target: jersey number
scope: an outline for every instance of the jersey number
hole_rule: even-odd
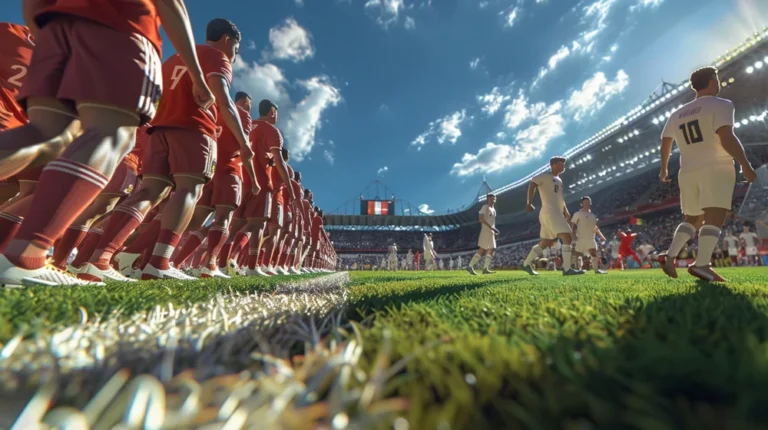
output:
[[[559,191],[559,186],[560,185],[556,184],[554,186],[554,192],[556,195]]]
[[[698,119],[684,124],[680,124],[680,128],[688,145],[693,144],[700,143],[704,141]]]
[[[188,70],[186,66],[176,66],[173,71],[170,78],[172,82],[170,88],[172,90],[177,86],[181,79]]]
[[[18,70],[17,74],[8,78],[8,82],[16,86],[21,87],[22,85],[22,80],[26,75],[28,71],[27,67],[20,65],[15,65],[11,66],[11,70]]]

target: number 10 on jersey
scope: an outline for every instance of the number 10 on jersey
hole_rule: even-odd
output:
[[[688,145],[693,144],[700,143],[704,141],[698,119],[687,123],[681,124],[679,128],[680,128]]]

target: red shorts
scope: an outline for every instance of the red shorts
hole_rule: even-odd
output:
[[[0,88],[0,131],[10,130],[27,124],[28,120],[24,112],[9,91],[4,88]]]
[[[41,174],[45,166],[40,166],[42,167],[38,167],[24,170],[13,177],[15,179],[19,181],[38,182]]]
[[[249,194],[247,201],[244,205],[244,218],[248,219],[267,220],[271,219],[272,197],[272,192],[263,189],[256,195]]]
[[[279,226],[288,234],[293,234],[294,230],[294,220],[293,213],[292,209],[290,205],[284,205],[284,218],[283,223]]]
[[[132,193],[138,186],[138,176],[136,170],[128,163],[124,160],[119,164],[110,181],[101,193],[101,194],[121,196],[126,196]]]
[[[189,176],[198,177],[208,181],[213,177],[216,161],[216,142],[208,136],[200,132],[179,128],[157,127],[152,129],[142,160],[143,170],[143,176],[163,179],[173,184],[172,176]]]
[[[155,102],[159,99],[162,89],[162,63],[157,51],[148,39],[138,34],[129,35],[93,21],[70,16],[61,16],[50,21],[41,29],[35,40],[36,46],[32,56],[27,76],[18,98],[23,108],[28,97],[48,97],[66,101],[88,104],[111,106],[136,114],[142,124],[148,122],[155,114]]]
[[[213,179],[204,186],[201,198],[198,201],[197,205],[212,208],[221,206],[236,209],[241,206],[242,190],[242,182],[240,177],[233,173],[223,173],[214,175]]]

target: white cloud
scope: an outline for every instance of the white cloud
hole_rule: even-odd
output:
[[[323,113],[330,107],[337,105],[341,100],[340,90],[335,87],[326,76],[315,76],[305,80],[298,80],[293,84],[305,93],[297,103],[292,100],[287,90],[289,83],[282,70],[273,64],[246,63],[239,57],[234,66],[234,88],[248,93],[256,99],[268,98],[279,106],[278,127],[283,131],[287,146],[291,151],[291,159],[301,162],[311,151],[314,145],[317,131],[321,126]]]
[[[470,61],[469,65],[470,69],[474,70],[478,68],[481,60],[479,57],[477,57]]]
[[[438,143],[443,144],[449,142],[454,145],[462,134],[460,126],[466,120],[466,110],[462,109],[437,120],[430,122],[426,131],[415,138],[411,145],[419,146],[419,150],[431,140],[435,136]]]
[[[629,76],[622,70],[618,70],[615,80],[609,81],[603,72],[597,72],[590,78],[584,82],[581,88],[572,92],[566,104],[567,109],[573,116],[576,121],[581,121],[584,117],[592,115],[603,108],[607,102],[615,96],[623,92],[629,83]]]
[[[404,210],[403,208],[403,213],[410,213],[410,209],[409,208],[405,208]]]
[[[387,166],[385,166],[383,167],[378,169],[377,174],[377,176],[381,176],[389,170]]]
[[[386,29],[391,25],[398,22],[400,13],[406,8],[403,0],[368,0],[363,7],[370,13],[378,15],[376,19],[377,23]]]
[[[482,104],[482,111],[490,116],[493,115],[501,108],[502,104],[509,100],[511,96],[504,94],[503,95],[498,87],[494,87],[491,92],[477,97],[478,103]]]
[[[517,21],[520,15],[520,11],[519,7],[515,6],[510,9],[500,12],[499,15],[503,16],[504,20],[504,27],[509,28],[513,27]]]
[[[550,70],[554,70],[558,64],[570,55],[570,49],[566,46],[561,46],[561,47],[548,61],[548,66]]]
[[[529,108],[527,99],[521,91],[515,99],[510,104],[505,107],[505,112],[504,123],[506,127],[513,130],[520,126],[523,122],[533,115],[532,111]]]
[[[246,48],[249,50],[255,50],[257,47],[256,42],[252,40],[248,40],[246,44]]]
[[[325,149],[323,154],[325,158],[330,165],[333,165],[335,161],[335,157],[333,153],[334,152],[329,151],[331,150]]]
[[[434,213],[435,211],[431,209],[430,209],[428,204],[422,204],[418,206],[418,210],[420,213],[430,215]]]
[[[404,24],[404,27],[409,30],[410,30],[414,29],[416,25],[415,20],[411,17],[406,17]]]
[[[639,9],[644,8],[655,8],[661,5],[665,0],[637,0],[636,4],[630,7],[630,12],[634,12]]]
[[[294,0],[296,5],[299,7],[303,7],[304,5],[304,4],[303,0]]]
[[[269,37],[271,44],[271,52],[265,52],[265,59],[289,60],[295,62],[300,62],[305,60],[314,56],[315,50],[312,44],[311,35],[308,31],[299,25],[294,18],[287,18],[282,25],[271,28],[269,32]]]
[[[454,164],[450,173],[457,176],[471,176],[476,174],[497,172],[512,166],[524,163],[541,155],[546,149],[549,142],[563,135],[566,121],[562,115],[562,102],[558,101],[548,106],[541,103],[536,104],[529,112],[536,112],[538,116],[532,117],[534,121],[531,125],[517,132],[513,144],[497,144],[493,142],[489,142],[475,154],[465,153],[460,162]],[[524,100],[524,97],[519,97],[515,100]]]

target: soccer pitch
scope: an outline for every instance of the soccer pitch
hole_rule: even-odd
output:
[[[569,277],[545,272],[535,279],[522,272],[504,272],[473,277],[464,272],[359,272],[329,276],[316,275],[277,279],[240,279],[189,283],[162,282],[77,288],[0,290],[0,335],[4,348],[0,361],[0,375],[6,378],[15,358],[24,359],[20,346],[9,352],[13,334],[21,330],[29,337],[57,331],[101,317],[105,328],[112,319],[135,320],[150,327],[170,302],[175,316],[187,309],[213,302],[207,325],[218,325],[213,315],[246,310],[240,317],[269,318],[269,324],[259,322],[262,331],[280,339],[283,352],[273,352],[277,358],[294,357],[281,363],[296,370],[311,359],[313,346],[323,351],[325,366],[305,367],[301,387],[313,395],[291,400],[293,417],[302,417],[303,423],[285,421],[264,428],[312,428],[311,424],[336,422],[342,411],[350,428],[471,429],[489,428],[570,429],[608,428],[661,429],[718,429],[765,428],[768,418],[764,405],[768,402],[768,272],[763,268],[721,269],[728,286],[701,283],[680,270],[680,280],[667,279],[658,269]],[[205,362],[217,364],[217,372],[197,372],[197,380],[254,368],[252,352],[258,348],[239,343],[225,355]],[[288,320],[307,329],[308,338],[285,336],[281,330]],[[58,403],[82,409],[90,397],[62,395]],[[296,316],[334,322],[314,325],[290,319]],[[110,376],[103,366],[99,386],[82,385],[92,394]],[[177,360],[174,373],[201,363]],[[326,343],[317,340],[332,330],[334,342]],[[243,322],[229,318],[229,333]],[[333,376],[319,382],[311,378],[324,372]],[[231,309],[222,301],[239,300]],[[246,297],[258,297],[259,303],[247,302]],[[333,357],[346,357],[331,367]],[[210,354],[202,345],[199,354]],[[149,314],[145,321],[135,315]],[[170,394],[166,406],[173,408]],[[322,280],[335,279],[322,287]]]

